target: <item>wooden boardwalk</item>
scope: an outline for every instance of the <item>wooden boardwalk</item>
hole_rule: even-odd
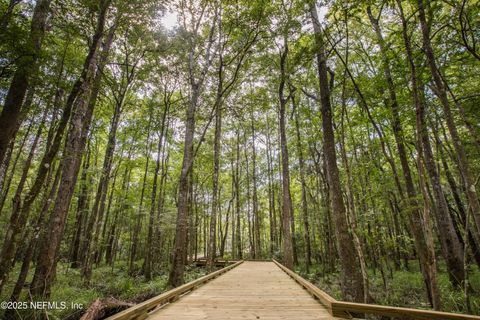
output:
[[[318,319],[351,319],[353,315],[371,315],[399,317],[403,319],[456,320],[480,320],[479,316],[378,305],[338,301],[278,262],[238,261],[219,270],[145,301],[107,318],[107,320],[192,320],[201,319],[218,320],[281,319],[303,320]]]
[[[245,261],[237,267],[182,297],[174,303],[168,304],[151,314],[148,319],[155,320],[186,320],[207,319],[211,320],[246,319],[301,319],[305,320],[314,319],[322,320],[334,319],[324,307],[276,265],[272,262],[259,262]]]

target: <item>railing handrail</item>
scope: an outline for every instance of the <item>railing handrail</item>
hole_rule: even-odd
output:
[[[412,319],[445,320],[480,320],[480,316],[462,314],[428,310],[386,306],[373,304],[358,303],[339,301],[335,299],[293,271],[287,268],[273,258],[273,262],[278,266],[293,279],[303,287],[311,294],[319,300],[321,304],[325,306],[328,311],[332,316],[342,318],[351,318],[350,314],[371,314],[387,316],[406,316]]]
[[[288,275],[293,279],[300,285],[306,289],[309,293],[319,300],[322,305],[327,309],[330,314],[332,314],[332,304],[338,301],[302,277],[286,267],[274,259],[273,258],[273,262]]]
[[[350,313],[371,314],[387,316],[406,316],[412,319],[446,320],[478,320],[480,317],[472,315],[453,313],[429,310],[416,309],[399,307],[395,307],[371,304],[358,303],[339,301],[332,304],[332,316],[339,317],[346,313]]]

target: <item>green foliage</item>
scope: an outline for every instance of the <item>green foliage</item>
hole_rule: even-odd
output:
[[[379,270],[369,269],[370,292],[375,303],[382,305],[412,308],[431,309],[425,293],[424,284],[422,276],[418,269],[418,261],[409,261],[410,270],[405,270],[401,269],[392,271],[392,277],[386,275],[386,286]],[[440,263],[439,283],[442,299],[442,310],[447,310],[451,312],[466,313],[465,300],[464,294],[459,290],[454,289],[451,284],[445,271],[445,264]],[[336,299],[341,299],[339,280],[338,272],[326,273],[316,266],[311,268],[309,273],[305,272],[304,265],[296,268],[297,272]],[[476,267],[470,272],[469,279],[473,290],[478,290],[480,287],[480,269]],[[478,314],[480,311],[480,297],[473,295],[470,301],[473,314]],[[393,265],[387,268],[393,268]]]
[[[281,235],[283,183],[279,131],[279,83],[285,81],[287,147],[297,256],[302,260],[306,246],[301,175],[305,176],[306,205],[313,261],[308,273],[300,266],[298,271],[337,298],[341,299],[334,218],[324,153],[316,47],[307,1],[247,0],[205,1],[112,0],[105,33],[115,30],[114,39],[100,83],[99,94],[88,133],[86,151],[80,154],[82,165],[67,216],[58,255],[59,263],[51,300],[70,300],[87,305],[97,298],[110,296],[129,301],[142,301],[165,290],[177,225],[179,179],[183,165],[186,112],[197,92],[194,142],[195,160],[191,168],[188,221],[189,257],[206,255],[212,207],[215,125],[214,107],[219,103],[222,110],[217,232],[217,248],[225,240],[224,259],[236,259],[233,248],[240,245],[244,257],[252,257],[251,244],[258,226],[261,245],[259,256],[283,259]],[[411,75],[396,1],[358,1],[323,1],[319,8],[321,27],[325,37],[337,161],[350,230],[358,234],[368,268],[373,298],[382,304],[428,308],[421,275],[417,269],[415,247],[409,219],[413,209],[430,216],[425,226],[434,226],[435,206],[432,195],[432,184],[420,158],[415,105],[412,100]],[[53,1],[39,64],[39,71],[29,89],[33,101],[24,111],[9,163],[0,165],[0,238],[5,238],[14,204],[13,199],[37,130],[40,135],[20,198],[24,201],[57,128],[67,99],[81,73],[95,27],[99,1],[89,0]],[[478,51],[479,1],[431,1],[428,11],[432,43],[442,76],[447,84],[454,121],[475,178],[479,176],[480,70]],[[465,237],[462,210],[468,209],[463,176],[440,103],[432,87],[432,75],[425,63],[416,5],[413,1],[400,1],[407,17],[407,30],[425,97],[428,132],[442,188],[460,236]],[[19,1],[5,30],[0,31],[0,109],[13,76],[18,59],[32,48],[26,48],[34,1]],[[93,211],[93,204],[103,196],[105,205],[99,224],[99,264],[94,266],[91,286],[84,285],[80,270],[68,268],[77,229],[81,231],[81,241],[93,237],[84,231]],[[22,232],[15,268],[2,294],[8,299],[32,231],[46,202],[64,151],[65,135],[56,157]],[[415,189],[418,208],[413,208],[406,196],[405,184],[385,70],[387,63],[391,73],[406,152]],[[450,286],[435,233],[443,230],[431,229],[441,271],[439,281],[444,310],[465,312],[464,293]],[[472,311],[479,312],[480,271],[469,259]],[[115,108],[120,105],[119,126],[113,141],[112,171],[103,173]],[[259,227],[253,215],[253,149],[255,153]],[[148,248],[153,248],[153,280],[144,282],[144,265]],[[162,17],[169,9],[177,15],[178,25],[168,31],[162,24]],[[379,24],[384,41],[384,51],[366,12],[369,5]],[[203,275],[206,270],[187,266],[186,282]],[[50,214],[56,209],[51,204],[39,225],[49,233]],[[104,196],[97,193],[102,176],[108,180]],[[236,76],[220,100],[218,90]],[[42,129],[37,118],[46,110],[48,116]],[[0,13],[5,14],[9,0],[0,0]],[[280,57],[285,52],[286,65],[283,75],[280,69]],[[113,259],[105,263],[106,249],[113,249]],[[137,252],[133,263],[129,261],[135,244]],[[409,271],[397,268],[409,260]],[[301,173],[300,150],[306,163]],[[68,312],[51,314],[52,318],[66,316]],[[240,231],[240,244],[232,236]],[[58,196],[54,192],[50,205]],[[296,114],[299,122],[297,139]]]

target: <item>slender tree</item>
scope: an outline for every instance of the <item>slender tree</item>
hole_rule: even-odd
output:
[[[364,297],[364,288],[357,255],[354,249],[353,238],[350,232],[345,216],[345,206],[343,201],[338,169],[336,160],[335,141],[333,130],[332,111],[330,99],[330,88],[327,74],[326,58],[327,60],[325,45],[319,20],[316,7],[313,2],[310,5],[310,13],[315,35],[317,64],[320,87],[320,94],[323,136],[323,147],[325,156],[328,182],[329,183],[331,203],[334,217],[337,242],[337,247],[340,259],[341,271],[341,286],[343,298],[349,301],[363,301]]]

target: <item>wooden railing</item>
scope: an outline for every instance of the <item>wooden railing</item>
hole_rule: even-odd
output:
[[[411,319],[446,320],[480,320],[480,316],[469,315],[426,310],[386,306],[370,304],[346,302],[336,300],[320,289],[294,272],[287,268],[277,261],[273,260],[275,264],[279,267],[300,285],[304,288],[323,305],[329,312],[333,316],[347,319],[352,318],[351,314],[370,314],[383,316],[404,317]]]
[[[315,298],[318,299],[321,304],[327,309],[329,313],[333,315],[333,310],[332,308],[334,304],[338,302],[338,301],[308,281],[289,269],[284,266],[280,263],[274,259],[273,262],[288,275],[306,290]],[[351,318],[347,312],[343,314],[338,314],[334,316],[345,318]]]
[[[215,260],[214,263],[215,266],[218,267],[226,266],[233,263],[236,263],[240,260]],[[194,266],[206,266],[207,264],[207,260],[205,259],[198,259],[192,262],[196,265]]]
[[[148,318],[148,313],[168,303],[175,301],[181,296],[191,291],[205,283],[217,277],[241,264],[243,260],[204,276],[200,278],[159,295],[136,305],[110,317],[106,320],[142,320]]]

